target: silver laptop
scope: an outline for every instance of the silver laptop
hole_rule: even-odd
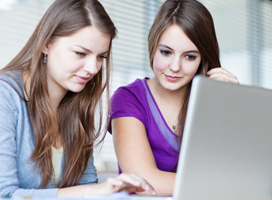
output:
[[[272,91],[259,88],[239,85],[235,84],[212,80],[205,77],[197,76],[193,81],[184,132],[173,197],[143,197],[128,195],[124,193],[118,193],[113,195],[100,197],[104,199],[133,200],[245,200],[253,200],[272,199]],[[94,199],[98,199],[97,195]]]
[[[212,80],[201,76],[197,76],[193,80],[181,150],[174,192],[174,200],[235,200],[272,199],[272,91],[255,87],[244,86],[235,84]]]

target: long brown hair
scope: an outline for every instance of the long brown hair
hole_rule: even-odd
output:
[[[200,3],[196,0],[166,0],[160,8],[151,27],[148,38],[148,43],[150,63],[151,68],[153,69],[153,61],[154,57],[158,44],[160,38],[164,31],[171,25],[175,24],[181,27],[190,40],[195,44],[199,51],[201,56],[201,62],[199,66],[198,70],[196,74],[200,74],[206,76],[207,71],[213,68],[221,66],[219,58],[219,46],[217,40],[212,16],[205,6]],[[177,129],[177,133],[179,137],[179,143],[181,143],[185,121],[189,99],[191,86],[190,82],[185,93],[184,99],[179,115],[178,125]]]
[[[102,93],[106,91],[106,100],[109,106],[109,94],[110,62],[110,53],[108,54],[105,65],[86,85],[84,89],[79,93],[67,92],[60,104],[57,111],[57,115],[53,111],[49,102],[49,98],[47,81],[46,66],[43,62],[42,48],[55,38],[71,35],[80,29],[87,26],[95,26],[102,32],[110,35],[112,40],[116,35],[117,31],[113,23],[101,4],[96,0],[56,0],[48,9],[40,21],[32,35],[26,44],[16,57],[2,70],[2,72],[16,70],[20,70],[24,73],[29,71],[30,87],[28,107],[33,128],[35,135],[35,148],[31,156],[36,166],[42,172],[42,181],[39,188],[44,188],[50,181],[53,173],[52,156],[52,152],[51,148],[56,138],[60,138],[65,152],[64,159],[64,168],[62,176],[61,187],[73,186],[77,184],[86,168],[89,160],[93,152],[94,142],[102,133],[101,142],[105,136],[106,130],[102,132]],[[111,51],[111,42],[109,49]],[[109,111],[107,110],[106,117]]]

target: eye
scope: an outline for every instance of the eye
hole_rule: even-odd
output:
[[[190,61],[192,61],[196,59],[196,56],[194,55],[186,55],[185,58]]]
[[[161,54],[165,55],[166,56],[170,55],[172,53],[168,50],[160,50]]]
[[[74,52],[81,57],[85,56],[86,54],[82,52]]]
[[[101,55],[97,57],[102,60],[104,59],[107,59],[107,56],[105,55]]]

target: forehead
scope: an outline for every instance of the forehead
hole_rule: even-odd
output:
[[[178,50],[188,51],[189,50],[197,50],[197,48],[195,45],[189,38],[185,33],[181,27],[175,24],[169,26],[162,34],[159,40],[158,46],[162,44],[170,47],[171,48]]]
[[[57,38],[58,39],[54,42],[58,43],[55,45],[70,46],[82,46],[86,48],[91,50],[93,52],[105,52],[109,50],[109,49],[111,38],[110,34],[107,34],[100,31],[97,27],[93,26],[88,26],[80,29],[74,33],[68,36]]]

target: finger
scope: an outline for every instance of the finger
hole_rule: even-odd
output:
[[[141,184],[142,188],[143,188],[148,192],[154,195],[156,195],[156,191],[155,190],[146,180],[135,174],[130,174],[131,176],[138,180]]]
[[[122,181],[130,184],[136,186],[140,186],[141,184],[141,182],[130,174],[123,173],[121,174],[117,177],[118,180],[122,180]]]
[[[236,76],[231,73],[223,68],[215,68],[211,70],[206,74],[210,76],[208,77],[215,80],[218,80],[227,82],[238,83],[239,85],[239,82]]]
[[[115,178],[110,178],[106,181],[111,185],[113,191],[116,192],[125,191],[123,190],[130,192],[140,192],[145,191],[144,188],[142,188],[140,181],[137,180],[131,176],[127,174],[122,174]]]
[[[221,67],[216,67],[218,68],[214,68],[208,71],[207,74],[207,75],[211,76],[209,75],[220,73],[221,74],[225,74],[230,76],[234,76],[232,73],[225,69]]]
[[[118,178],[121,178],[119,177],[115,178],[111,178],[107,179],[107,183],[110,188],[111,192],[112,193],[116,192],[127,191],[128,193],[137,192],[141,192],[146,191],[142,188],[141,184],[135,185],[134,185],[123,180],[123,178],[127,178],[123,175],[121,176],[122,180]]]
[[[107,181],[110,185],[116,186],[120,186],[124,184],[124,181],[121,180],[116,178],[108,178]]]
[[[116,178],[123,181],[128,184],[130,184],[130,189],[133,190],[135,191],[133,192],[139,192],[146,191],[152,195],[156,195],[156,193],[153,187],[145,180],[139,176],[135,174],[126,174],[124,173],[119,176]]]
[[[236,76],[231,76],[224,74],[213,74],[208,77],[214,80],[218,80],[222,81],[235,83],[239,83],[238,78],[237,80]]]
[[[106,182],[107,185],[110,190],[110,193],[113,193],[122,191],[127,190],[125,189],[129,187],[128,184],[123,181],[116,178],[108,178]]]

